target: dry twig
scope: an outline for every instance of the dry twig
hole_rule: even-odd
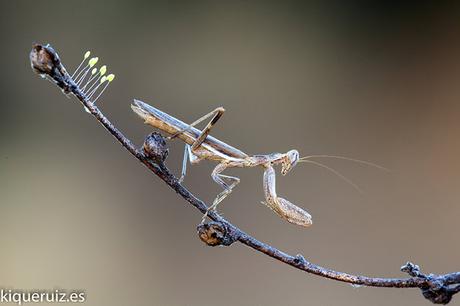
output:
[[[460,291],[460,272],[449,273],[443,275],[423,274],[418,266],[409,262],[401,267],[401,271],[408,273],[410,278],[376,278],[339,272],[310,263],[301,255],[292,256],[258,240],[244,232],[216,213],[211,211],[208,216],[214,221],[197,227],[199,238],[210,246],[222,245],[229,246],[236,240],[260,252],[300,270],[323,277],[359,286],[365,286],[399,288],[419,288],[425,298],[436,304],[446,304],[451,301],[452,296]],[[95,104],[90,101],[75,83],[64,68],[56,52],[48,45],[34,44],[30,55],[31,65],[35,72],[54,81],[66,94],[73,94],[81,103],[106,129],[112,135],[136,158],[168,185],[186,201],[203,213],[207,211],[207,205],[187,190],[167,168],[164,163],[167,156],[167,148],[163,138],[157,133],[153,133],[146,138],[143,146],[140,150],[114,126],[104,115]]]

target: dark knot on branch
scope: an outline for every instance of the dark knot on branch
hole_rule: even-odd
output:
[[[438,289],[434,289],[430,287],[429,287],[425,289],[421,289],[422,291],[423,296],[430,301],[435,304],[447,304],[451,301],[452,297],[456,292],[445,286],[442,286]]]
[[[303,265],[307,264],[307,262],[303,255],[301,254],[297,254],[294,258],[294,263],[297,265]]]
[[[236,233],[231,230],[225,223],[212,221],[208,223],[200,224],[197,227],[197,232],[200,239],[209,246],[220,246],[218,245],[229,246],[238,239]]]
[[[32,69],[41,76],[50,78],[54,82],[63,90],[66,94],[70,92],[75,85],[68,80],[70,79],[66,70],[62,64],[58,55],[54,49],[50,45],[46,45],[34,44],[29,56]]]
[[[435,304],[448,304],[451,300],[453,295],[460,291],[460,286],[458,285],[451,286],[448,284],[446,284],[446,277],[442,275],[438,275],[432,274],[426,275],[422,273],[419,266],[410,262],[408,262],[401,267],[401,271],[407,273],[411,276],[420,278],[426,280],[426,281],[420,288],[424,297],[430,301]]]
[[[153,132],[147,136],[144,142],[143,147],[143,151],[145,156],[157,163],[162,164],[168,156],[169,150],[165,141],[162,135],[156,132]]]

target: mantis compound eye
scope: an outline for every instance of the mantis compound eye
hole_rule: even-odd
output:
[[[299,160],[299,154],[297,150],[291,150],[285,154],[285,157],[283,162],[282,163],[282,167],[281,171],[282,175],[286,175],[297,163]]]

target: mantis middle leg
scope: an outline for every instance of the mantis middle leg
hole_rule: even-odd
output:
[[[232,191],[235,186],[240,182],[240,179],[236,177],[221,174],[229,165],[225,162],[217,165],[213,171],[211,175],[214,181],[221,186],[224,190],[216,196],[215,200],[214,200],[212,205],[211,205],[203,216],[202,223],[204,223],[207,216],[210,211],[216,210],[218,204],[224,200]]]
[[[183,158],[182,167],[181,178],[180,176],[179,182],[182,183],[186,175],[187,167],[187,163],[189,160],[191,164],[195,164],[201,161],[202,159],[193,153],[189,144],[185,144],[184,150],[184,154]]]

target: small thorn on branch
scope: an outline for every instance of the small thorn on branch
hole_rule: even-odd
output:
[[[197,232],[200,239],[209,246],[220,246],[218,245],[228,246],[235,242],[238,238],[227,226],[220,222],[213,221],[208,223],[200,224],[197,227]]]
[[[419,266],[410,262],[407,262],[405,265],[401,266],[400,270],[403,272],[408,273],[410,276],[415,277],[419,277],[421,274]]]

